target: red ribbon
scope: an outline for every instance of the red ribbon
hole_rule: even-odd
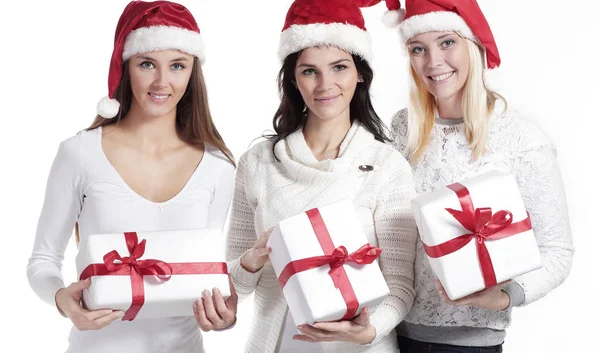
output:
[[[215,262],[199,263],[167,263],[160,260],[150,259],[140,260],[145,251],[146,240],[145,239],[138,243],[137,233],[133,232],[124,233],[127,246],[130,256],[125,257],[121,257],[115,249],[104,255],[102,264],[90,264],[83,270],[80,276],[81,281],[93,276],[118,275],[130,276],[132,289],[132,303],[125,313],[122,321],[130,321],[134,319],[142,307],[145,301],[143,275],[148,275],[155,276],[163,281],[167,281],[175,274],[227,274],[227,267],[226,263]]]
[[[329,274],[334,283],[335,287],[339,289],[347,307],[346,313],[342,319],[348,320],[354,317],[359,306],[358,300],[343,265],[347,262],[353,262],[360,265],[370,264],[381,254],[382,250],[369,244],[364,245],[350,255],[344,246],[335,247],[325,224],[318,209],[316,208],[306,211],[306,213],[310,221],[316,236],[323,250],[326,255],[313,257],[292,261],[285,266],[278,278],[280,286],[283,289],[288,281],[294,274],[316,268],[326,265],[330,266]]]
[[[488,207],[475,209],[468,189],[460,183],[457,183],[446,186],[456,193],[459,199],[462,211],[446,208],[446,209],[464,228],[471,232],[435,246],[429,246],[423,243],[424,250],[429,257],[434,258],[438,258],[452,253],[460,249],[469,243],[472,239],[476,239],[477,243],[477,252],[486,288],[497,284],[497,281],[491,258],[485,243],[490,240],[496,240],[509,237],[526,231],[532,229],[531,223],[529,215],[524,220],[514,223],[512,213],[506,210],[501,210],[492,215],[492,210]]]

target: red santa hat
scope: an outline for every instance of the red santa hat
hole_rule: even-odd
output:
[[[118,115],[120,104],[114,97],[115,91],[121,80],[123,63],[133,56],[142,53],[163,50],[178,50],[196,57],[204,64],[205,58],[205,49],[198,25],[189,10],[182,5],[167,1],[155,1],[151,2],[137,1],[132,1],[125,8],[117,24],[114,41],[114,48],[109,69],[108,84],[108,96],[99,101],[97,108],[97,113],[104,118],[112,118]]]
[[[434,31],[455,31],[464,37],[472,40],[477,43],[485,49],[486,62],[488,70],[500,66],[500,56],[491,29],[476,0],[405,0],[406,11],[405,18],[400,24],[400,34],[404,43],[417,34]]]
[[[380,2],[380,0],[295,0],[288,11],[280,37],[278,56],[282,62],[287,56],[306,48],[324,45],[332,45],[361,57],[371,64],[373,56],[370,36],[366,29],[363,16],[360,8],[372,6]]]

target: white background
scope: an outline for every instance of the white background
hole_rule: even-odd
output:
[[[0,130],[1,261],[0,298],[3,321],[9,328],[0,332],[0,344],[12,352],[60,352],[66,349],[70,322],[35,296],[28,286],[25,269],[32,246],[48,173],[59,143],[89,125],[94,118],[97,101],[107,93],[107,74],[117,20],[128,1],[50,1],[34,0],[25,2],[12,1],[2,5],[0,27],[0,115],[2,123]],[[503,61],[496,86],[514,107],[536,118],[556,144],[567,194],[576,251],[571,275],[563,285],[542,300],[514,311],[514,319],[505,344],[505,352],[554,352],[593,351],[599,327],[597,254],[600,250],[600,233],[592,223],[598,221],[599,206],[598,179],[593,171],[598,163],[599,115],[596,108],[600,95],[600,58],[597,53],[600,45],[599,7],[594,0],[502,0],[479,0],[494,32]],[[278,102],[275,79],[279,66],[276,56],[279,35],[290,0],[248,1],[182,0],[196,17],[207,46],[207,62],[204,67],[212,112],[219,130],[237,158],[270,124]],[[407,101],[407,63],[395,32],[386,28],[379,20],[386,6],[380,4],[364,11],[367,26],[373,38],[375,78],[372,91],[375,108],[386,123]],[[241,302],[238,325],[231,331],[205,335],[207,352],[241,352],[252,315],[252,300]],[[72,241],[66,253],[64,273],[67,284],[75,279],[74,263],[75,247]]]

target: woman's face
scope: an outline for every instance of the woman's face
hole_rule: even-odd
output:
[[[349,119],[349,107],[356,88],[359,76],[351,54],[335,47],[325,46],[304,49],[298,58],[295,70],[295,78],[297,86],[308,109],[308,119],[314,119],[331,120],[340,117]]]
[[[468,76],[469,68],[469,55],[466,40],[462,38],[455,32],[426,32],[415,36],[407,42],[408,51],[412,68],[427,90],[440,101],[449,101],[458,98],[462,98],[462,93]]]
[[[150,117],[160,117],[175,112],[177,104],[185,93],[192,71],[194,60],[194,56],[175,50],[164,50],[151,52],[135,55],[129,59],[129,73],[133,97],[132,106],[137,105]]]

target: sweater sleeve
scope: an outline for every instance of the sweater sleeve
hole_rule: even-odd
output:
[[[401,162],[392,171],[379,192],[374,217],[375,231],[379,246],[383,250],[379,258],[379,264],[391,293],[375,308],[371,315],[371,322],[376,330],[376,337],[371,344],[375,343],[387,335],[404,319],[411,309],[415,297],[414,282],[414,265],[416,253],[417,229],[413,216],[410,202],[416,195],[410,164],[395,150],[392,155],[387,158],[389,163],[393,158]]]
[[[80,134],[61,143],[55,158],[48,177],[44,201],[37,228],[32,254],[28,261],[27,272],[29,283],[34,292],[43,300],[49,304],[55,306],[55,295],[58,290],[65,287],[61,271],[64,254],[82,206],[82,194],[81,185],[82,175],[79,165],[79,142]]]
[[[227,244],[226,255],[229,270],[236,292],[241,296],[249,295],[255,290],[263,268],[254,273],[245,270],[241,265],[240,260],[244,252],[253,247],[257,239],[254,221],[254,209],[248,201],[246,190],[247,177],[251,174],[247,166],[247,154],[241,157],[236,170],[230,219],[227,234]]]
[[[216,228],[223,229],[230,206],[233,186],[233,182],[234,168],[225,157],[221,157],[225,159],[219,173],[217,173],[215,181],[215,189],[209,211],[208,220],[208,228]]]
[[[574,250],[568,214],[566,197],[558,164],[556,150],[551,140],[533,121],[524,131],[519,140],[519,151],[514,168],[517,180],[525,206],[530,215],[533,231],[536,238],[541,255],[543,267],[535,271],[525,274],[514,279],[513,283],[521,288],[524,295],[515,296],[520,302],[511,303],[511,306],[526,305],[543,297],[563,282],[569,274]]]

